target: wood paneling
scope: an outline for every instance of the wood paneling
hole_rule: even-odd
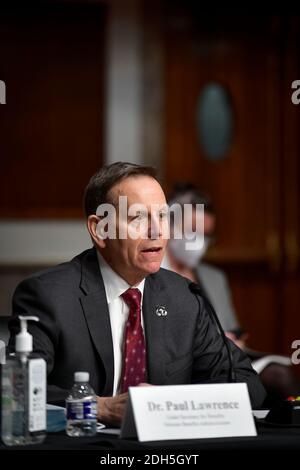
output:
[[[235,30],[233,21],[223,17],[223,23],[218,23],[220,29],[209,34],[206,30],[202,33],[202,25],[206,21],[205,17],[197,22],[197,32],[182,34],[171,31],[167,37],[166,90],[167,88],[166,147],[165,175],[169,184],[182,179],[189,180],[210,194],[215,201],[218,213],[218,259],[229,255],[234,258],[275,259],[274,243],[268,240],[276,239],[275,243],[279,243],[279,222],[277,212],[279,197],[276,174],[278,170],[278,157],[280,145],[278,100],[273,98],[279,96],[279,58],[276,39],[276,30],[272,39],[269,22],[251,18],[249,25],[246,18],[241,19],[244,23],[243,31]],[[231,99],[234,115],[234,135],[232,145],[226,158],[216,162],[207,159],[199,142],[196,124],[197,105],[201,92],[206,84],[212,82],[220,83],[227,89]],[[254,37],[252,30],[254,21],[256,22]],[[262,42],[267,46],[261,47]]]
[[[291,340],[299,337],[300,323],[298,312],[299,272],[299,139],[300,110],[291,103],[291,82],[299,77],[299,17],[205,15],[195,1],[188,6],[181,4],[179,10],[167,8],[165,34],[166,65],[165,69],[166,115],[165,161],[164,172],[168,188],[178,181],[190,181],[213,197],[217,212],[217,243],[207,258],[221,267],[228,273],[236,309],[241,323],[250,332],[249,345],[260,350],[290,353]],[[202,89],[209,82],[219,82],[229,91],[234,112],[234,136],[231,147],[224,160],[211,161],[207,158],[199,141],[196,123],[197,104]]]
[[[103,5],[81,4],[46,4],[38,6],[36,2],[27,2],[23,7],[17,4],[10,8],[1,7],[0,20],[0,78],[6,82],[7,104],[0,107],[0,154],[1,158],[0,189],[0,217],[67,217],[82,216],[82,192],[89,178],[101,165],[103,153],[103,99],[105,11]]]
[[[283,195],[283,213],[284,217],[283,230],[284,252],[283,296],[282,329],[281,346],[285,353],[291,353],[291,345],[293,341],[300,338],[300,318],[299,311],[300,289],[300,203],[300,168],[299,163],[300,141],[300,106],[291,104],[291,83],[300,77],[300,56],[299,52],[300,36],[300,17],[290,17],[286,22],[286,40],[284,44],[284,73],[283,130],[283,170],[282,174],[284,190]],[[298,365],[298,370],[300,375],[300,369]]]

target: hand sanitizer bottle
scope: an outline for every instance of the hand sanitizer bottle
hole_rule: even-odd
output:
[[[44,359],[36,357],[32,352],[32,337],[27,330],[27,320],[39,321],[38,317],[30,316],[19,316],[21,324],[21,332],[16,336],[15,353],[8,356],[6,363],[2,367],[2,418],[1,435],[3,443],[7,445],[17,445],[36,444],[42,442],[46,435],[46,364]]]

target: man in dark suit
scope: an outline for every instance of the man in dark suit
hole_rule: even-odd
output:
[[[87,225],[94,247],[77,256],[71,261],[37,274],[22,282],[16,290],[13,300],[13,316],[10,322],[11,337],[10,342],[11,347],[18,329],[17,315],[21,313],[33,314],[39,317],[39,323],[30,325],[35,351],[46,359],[48,371],[48,402],[59,403],[63,402],[73,382],[74,371],[89,371],[90,381],[98,396],[98,415],[102,421],[112,424],[119,424],[124,413],[128,387],[143,384],[159,385],[222,382],[228,382],[229,359],[224,343],[207,310],[203,299],[191,292],[188,280],[174,273],[160,268],[167,240],[165,235],[168,223],[165,195],[151,168],[125,163],[116,163],[102,168],[90,181],[85,192],[85,209],[87,217]],[[237,381],[247,383],[253,407],[259,406],[264,398],[264,390],[246,355],[230,342],[233,364]],[[98,210],[105,203],[116,209],[117,217],[113,222],[106,217],[107,213]],[[126,198],[130,211],[121,214],[121,197]],[[107,229],[110,222],[116,230],[115,238]]]

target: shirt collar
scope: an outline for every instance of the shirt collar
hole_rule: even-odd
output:
[[[97,254],[98,260],[99,265],[105,288],[107,300],[108,304],[109,304],[116,299],[127,290],[132,287],[120,276],[116,273],[97,250]],[[139,289],[142,295],[144,290],[145,279],[143,279],[138,285],[134,287]]]

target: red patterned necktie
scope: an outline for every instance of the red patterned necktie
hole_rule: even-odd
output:
[[[141,292],[136,288],[131,288],[122,294],[123,299],[129,307],[129,313],[125,333],[125,338],[123,360],[123,367],[121,381],[121,393],[127,392],[129,386],[137,386],[138,384],[146,381],[146,356],[144,335],[141,323]]]

